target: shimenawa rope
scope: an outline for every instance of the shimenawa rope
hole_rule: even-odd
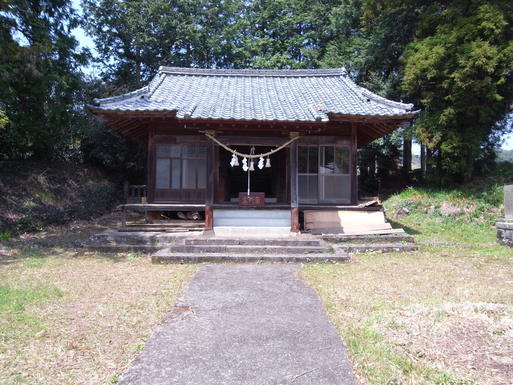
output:
[[[264,158],[273,154],[281,150],[299,138],[299,136],[294,137],[289,140],[277,148],[265,153],[259,154],[245,154],[237,151],[224,144],[212,135],[204,131],[205,136],[206,136],[220,146],[229,152],[243,158],[254,159],[262,157]]]

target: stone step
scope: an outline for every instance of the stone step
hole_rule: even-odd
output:
[[[252,254],[298,254],[321,253],[329,253],[334,250],[329,246],[284,246],[276,245],[272,246],[266,245],[257,246],[253,245],[193,245],[179,244],[168,247],[168,250],[170,250],[174,253],[191,253],[195,254],[200,253],[207,253]]]
[[[312,263],[329,263],[346,262],[350,261],[350,257],[345,253],[302,254],[257,254],[219,253],[210,253],[206,254],[200,253],[181,253],[173,252],[168,249],[164,249],[157,252],[152,255],[152,262],[161,264],[168,263],[182,263],[225,262],[249,263],[268,262]]]
[[[323,242],[319,239],[315,238],[303,238],[299,237],[295,238],[272,238],[268,239],[256,238],[233,238],[211,237],[198,237],[183,240],[185,245],[237,245],[260,246],[305,246],[303,247],[312,246],[323,246]]]
[[[152,253],[162,249],[164,247],[161,245],[142,245],[120,244],[107,244],[101,243],[95,244],[92,243],[84,245],[84,248],[102,252],[114,252],[112,253],[121,252],[131,252]]]
[[[152,239],[135,237],[117,238],[109,237],[96,237],[90,240],[86,244],[86,246],[92,244],[97,244],[114,245],[118,244],[131,245],[139,245],[156,246],[162,243],[160,239]],[[164,244],[170,244],[174,242],[164,242]]]
[[[352,253],[367,252],[380,251],[384,252],[405,251],[414,251],[418,250],[418,246],[413,243],[379,243],[357,244],[345,243],[347,244],[338,244],[334,246],[337,251]]]
[[[144,249],[145,247],[156,248],[162,248],[173,244],[178,241],[182,241],[186,237],[190,238],[202,234],[198,232],[194,235],[191,233],[175,233],[153,232],[122,232],[114,230],[108,230],[94,235],[84,242],[83,246],[90,249],[95,249],[99,250],[103,247],[113,250],[117,248],[121,251],[127,248],[138,249]]]
[[[414,237],[410,235],[406,234],[399,234],[377,235],[362,235],[340,234],[334,234],[332,235],[323,235],[322,239],[328,242],[337,243],[366,243],[364,244],[373,243],[414,243]]]

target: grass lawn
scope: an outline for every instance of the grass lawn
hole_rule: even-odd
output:
[[[153,265],[146,259],[137,254],[112,255],[87,253],[80,249],[46,248],[21,248],[3,246],[0,250],[0,385],[23,384],[67,385],[78,384],[114,384],[130,362],[142,348],[147,338],[169,311],[184,284],[190,280],[197,267],[192,265]]]
[[[351,263],[339,265],[308,265],[299,273],[320,295],[332,320],[337,327],[351,354],[358,378],[366,384],[511,384],[513,376],[513,249],[495,243],[495,230],[487,216],[488,210],[463,210],[455,216],[444,216],[439,211],[440,204],[449,197],[423,191],[410,191],[404,196],[394,196],[385,203],[389,217],[415,235],[420,251],[404,253],[354,255]],[[394,218],[398,208],[410,205],[410,214]],[[461,198],[460,206],[480,204],[477,200]],[[404,202],[411,198],[413,203]]]

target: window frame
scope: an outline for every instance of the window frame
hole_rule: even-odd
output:
[[[353,169],[351,151],[351,146],[348,144],[334,143],[336,144],[298,144],[298,157],[297,168],[298,182],[300,176],[310,177],[315,176],[317,177],[317,195],[316,199],[310,198],[302,198],[300,195],[298,190],[298,199],[300,204],[350,204],[352,187],[351,173]],[[344,148],[347,150],[348,162],[347,173],[340,172],[330,173],[322,173],[321,169],[325,164],[326,153],[325,155],[326,148],[333,148],[335,157],[335,148]],[[337,177],[347,177],[348,181],[347,187],[348,197],[346,198],[328,199],[321,199],[321,195],[323,191],[326,191],[326,178],[335,178]],[[317,149],[317,173],[311,173],[307,164],[306,172],[298,172],[301,168],[299,161],[299,157],[300,149],[305,147]],[[307,156],[307,160],[310,160],[309,156]]]
[[[205,196],[208,173],[207,166],[207,156],[208,146],[203,143],[181,143],[163,142],[155,143],[154,152],[155,159],[154,163],[155,171],[155,175],[153,183],[153,187],[155,192],[155,201],[164,202],[180,201],[183,202],[199,202],[204,200],[204,198],[188,198],[192,195],[194,196],[198,195]],[[195,179],[195,188],[184,188],[184,160],[202,160],[205,164],[205,168],[204,183],[205,187],[199,189],[200,181],[199,176],[196,172]],[[158,187],[158,175],[157,164],[160,159],[169,159],[169,188],[164,188]],[[179,147],[179,156],[159,156],[159,146],[175,146]],[[172,188],[173,174],[173,161],[178,160],[180,173],[178,180],[179,184],[179,188]],[[186,155],[185,147],[204,147],[205,151],[203,156],[196,156]],[[167,198],[161,197],[161,195],[170,195],[173,197]]]

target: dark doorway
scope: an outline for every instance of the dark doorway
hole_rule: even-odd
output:
[[[257,168],[258,159],[254,159],[254,164],[255,170],[250,172],[250,192],[265,192],[266,204],[281,203],[288,203],[287,184],[287,161],[288,149],[284,149],[270,156],[271,167],[265,167],[261,169]],[[238,204],[239,192],[247,192],[248,188],[248,173],[243,170],[242,165],[242,160],[239,156],[239,166],[231,167],[230,162],[232,154],[220,148],[219,151],[219,182],[216,196],[219,203],[231,203]],[[275,147],[263,146],[255,146],[255,154],[266,153]],[[242,153],[250,153],[251,146],[240,145],[231,147]],[[265,164],[267,159],[263,159]]]

